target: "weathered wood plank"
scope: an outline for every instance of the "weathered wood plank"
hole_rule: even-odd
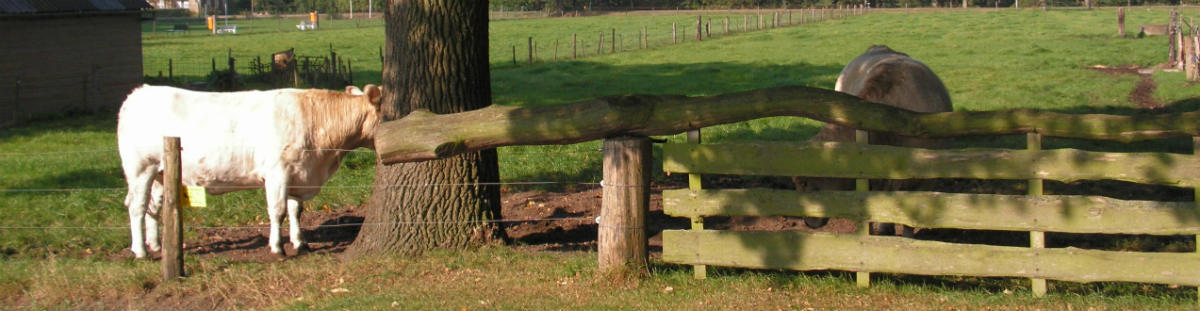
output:
[[[633,272],[645,269],[647,264],[647,239],[645,225],[646,214],[649,208],[649,186],[652,156],[651,140],[646,137],[617,137],[604,140],[603,174],[604,180],[603,187],[601,213],[598,226],[598,256],[600,270],[611,271]]]
[[[689,173],[888,179],[939,178],[1012,179],[1047,179],[1065,181],[1113,179],[1132,182],[1190,187],[1200,176],[1200,163],[1187,154],[1155,153],[1115,153],[1062,149],[1036,151],[1026,150],[977,148],[949,150],[935,150],[835,142],[797,143],[763,142],[765,143],[693,144],[663,144],[663,170],[668,172]]]
[[[1187,285],[1200,285],[1200,269],[1192,268],[1200,258],[1193,253],[1145,253],[1102,251],[1071,248],[1034,249],[1018,247],[960,244],[879,236],[837,235],[794,231],[778,232],[754,232],[667,230],[663,232],[663,261],[668,263],[709,265],[769,269],[865,271],[927,275],[967,275],[971,276],[1041,278],[1078,282],[1119,281]]]
[[[179,137],[164,137],[163,144],[163,187],[161,213],[160,217],[163,224],[161,247],[162,251],[162,276],[164,282],[174,281],[185,275],[184,265],[183,242],[182,209],[180,205],[181,184],[181,142]]]
[[[1200,211],[1193,202],[1129,201],[1097,196],[1078,196],[1056,195],[1039,196],[941,193],[937,192],[856,192],[846,191],[800,192],[790,190],[760,189],[690,190],[663,190],[663,209],[667,215],[689,218],[713,216],[751,216],[838,217],[857,221],[892,222],[920,228],[956,228],[981,230],[1040,231],[1078,233],[1147,234],[1168,235],[1200,233]]]
[[[1044,191],[1044,180],[1038,178],[1027,180],[1027,194],[1031,196],[1042,196]],[[1044,297],[1047,292],[1047,285],[1045,279],[1036,279],[1031,279],[1031,291],[1035,297]],[[1037,133],[1027,133],[1027,150],[1034,151],[1041,151],[1042,145],[1042,136]],[[1045,248],[1045,231],[1030,231],[1030,248]]]
[[[440,115],[425,111],[414,111],[402,119],[382,123],[378,128],[375,142],[380,159],[385,163],[420,161],[446,157],[466,152],[511,145],[567,144],[625,135],[645,136],[678,134],[690,129],[776,116],[797,116],[872,131],[885,131],[909,136],[942,137],[1036,132],[1053,137],[1111,140],[1125,142],[1200,135],[1200,112],[1127,116],[1092,114],[1065,114],[1045,111],[1019,110],[922,114],[870,102],[832,90],[798,86],[786,86],[710,96],[646,95],[611,96],[564,105],[519,107],[494,105],[467,112]]]

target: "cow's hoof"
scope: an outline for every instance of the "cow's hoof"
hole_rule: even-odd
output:
[[[895,235],[895,224],[891,223],[870,223],[870,235],[891,236]]]
[[[295,248],[296,252],[296,255],[299,255],[308,253],[312,251],[308,245],[307,244],[303,244],[298,247]]]
[[[287,258],[286,253],[282,251],[281,251],[277,253],[272,253],[272,255],[274,255],[277,261],[282,262],[286,260]]]
[[[828,223],[829,219],[828,218],[814,217],[804,217],[803,220],[806,226],[811,229],[816,229],[820,228],[824,226]]]

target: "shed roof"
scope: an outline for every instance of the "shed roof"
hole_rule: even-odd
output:
[[[138,11],[140,10],[153,8],[144,0],[0,0],[0,14],[21,14],[95,12]]]

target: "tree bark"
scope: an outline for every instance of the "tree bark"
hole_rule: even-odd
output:
[[[485,149],[433,161],[377,166],[373,192],[366,209],[365,225],[349,250],[351,256],[373,253],[416,254],[435,248],[463,248],[487,242],[501,236],[502,230],[488,221],[500,217],[499,186],[479,184],[497,182],[499,176],[496,149]],[[385,120],[399,119],[415,109],[423,109],[442,114],[463,112],[487,106],[491,100],[488,57],[487,2],[440,0],[392,0],[387,3],[386,49],[382,83],[385,90],[382,112]]]

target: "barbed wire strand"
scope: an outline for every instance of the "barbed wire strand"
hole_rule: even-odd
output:
[[[596,217],[558,217],[554,218],[520,219],[504,219],[461,221],[408,221],[386,222],[356,223],[350,223],[323,225],[301,226],[301,228],[309,230],[324,228],[335,228],[392,225],[447,225],[470,224],[511,223],[546,222],[586,221],[595,223]],[[129,230],[129,226],[0,226],[0,230]],[[269,230],[270,226],[253,225],[249,226],[186,226],[186,228],[198,230]]]
[[[315,186],[289,186],[288,189],[345,189],[382,188],[450,187],[477,186],[514,186],[537,185],[553,185],[557,184],[570,185],[587,185],[606,186],[601,182],[576,182],[554,181],[533,181],[531,182],[490,182],[468,183],[437,183],[415,184],[390,184],[377,186],[373,185]],[[124,187],[114,187],[110,188],[32,188],[0,189],[0,193],[6,192],[17,193],[58,192],[77,192],[100,191],[121,191],[128,190]],[[222,190],[249,190],[264,189],[260,186],[206,186],[205,189]]]
[[[34,156],[68,155],[90,153],[99,153],[118,152],[117,148],[106,148],[104,149],[96,149],[68,151],[23,152],[0,152],[0,156],[9,157]],[[561,150],[567,147],[559,149],[533,151],[505,151],[504,153],[510,155],[520,155],[535,154],[542,155],[548,152],[563,154],[577,154],[602,152],[604,148],[584,148],[587,150]],[[362,149],[349,149],[327,148],[325,149],[306,149],[301,151],[308,152],[319,152],[338,151],[352,153],[376,153],[376,150]],[[512,147],[520,147],[518,146],[509,146]]]

